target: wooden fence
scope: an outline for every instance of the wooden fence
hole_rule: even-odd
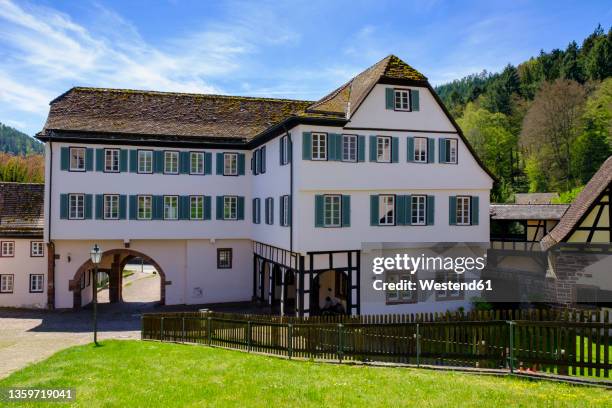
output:
[[[610,357],[610,325],[608,312],[535,311],[507,311],[460,313],[364,316],[345,316],[298,318],[263,315],[245,315],[204,312],[145,314],[142,318],[142,339],[195,343],[305,359],[368,361],[486,368],[519,369],[565,375],[603,377],[609,378],[612,367]]]

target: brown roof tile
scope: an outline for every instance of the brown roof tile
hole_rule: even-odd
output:
[[[44,184],[0,182],[0,236],[6,237],[13,236],[42,236],[44,221]]]

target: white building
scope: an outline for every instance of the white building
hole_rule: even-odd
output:
[[[105,251],[101,267],[110,273],[111,301],[120,301],[121,269],[134,256],[153,263],[160,272],[162,301],[167,304],[196,304],[258,300],[273,304],[282,299],[285,312],[301,314],[316,313],[330,290],[353,313],[409,311],[414,305],[402,305],[402,295],[361,291],[364,285],[371,286],[370,267],[362,257],[362,242],[468,242],[486,244],[489,240],[489,193],[493,182],[424,76],[394,56],[388,56],[317,102],[261,98],[107,89],[74,88],[52,101],[47,122],[37,137],[46,144],[45,242],[49,243],[48,298],[49,307],[66,308],[82,306],[91,300],[89,249],[97,242]],[[429,309],[443,311],[467,302],[431,304]]]

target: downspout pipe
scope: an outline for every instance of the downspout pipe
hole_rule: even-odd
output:
[[[47,215],[47,227],[48,234],[47,236],[48,246],[50,249],[53,245],[51,238],[51,221],[52,199],[53,158],[53,147],[50,135],[49,144],[49,178],[48,182],[49,188],[48,192]],[[56,297],[55,289],[56,285],[55,262],[55,250],[52,254],[48,249],[47,251],[47,257],[52,256],[54,259],[48,259],[48,263],[53,269],[52,283],[52,287],[46,290],[52,289],[53,298],[49,305],[50,310],[55,308],[55,295]]]
[[[294,183],[293,171],[294,170],[293,165],[294,158],[293,149],[293,145],[291,135],[288,131],[285,125],[283,123],[283,128],[289,144],[290,150],[290,158],[289,162],[290,168],[290,209],[291,207],[289,224],[290,236],[290,252],[293,252],[293,230],[294,206],[293,188]]]

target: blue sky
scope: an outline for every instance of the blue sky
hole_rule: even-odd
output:
[[[540,49],[564,48],[573,39],[580,41],[600,23],[607,28],[612,21],[612,3],[608,1],[440,1],[432,0],[406,1],[351,1],[329,0],[243,2],[239,1],[185,1],[181,0],[133,1],[56,1],[0,0],[0,121],[33,135],[41,129],[48,111],[48,102],[73,86],[113,87],[278,97],[315,100],[390,53],[395,54],[425,74],[436,85],[482,70],[497,71],[508,63],[516,64],[538,53]]]

